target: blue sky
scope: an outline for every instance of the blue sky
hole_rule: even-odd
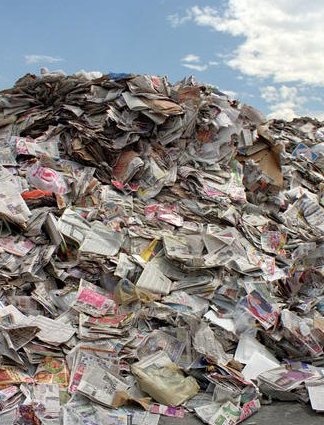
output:
[[[52,70],[61,69],[70,74],[82,69],[100,71],[104,73],[111,71],[167,75],[172,83],[192,73],[200,81],[215,85],[222,90],[230,92],[242,101],[254,105],[268,115],[289,118],[295,115],[310,114],[324,119],[324,61],[322,51],[324,43],[324,0],[215,0],[211,1],[191,0],[123,0],[116,2],[108,0],[58,0],[52,1],[28,0],[1,0],[1,47],[0,88],[10,87],[16,79],[28,72],[38,73],[41,66],[45,66]]]

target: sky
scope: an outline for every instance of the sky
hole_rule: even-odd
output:
[[[53,1],[35,0],[0,0],[1,20],[0,30],[1,44],[0,89],[10,87],[20,77],[28,72],[38,74],[41,67],[46,67],[50,70],[64,70],[68,75],[78,71],[125,72],[156,75],[167,75],[170,81],[174,83],[189,75],[194,75],[198,81],[213,85],[235,98],[259,109],[270,118],[282,118],[290,120],[295,116],[312,116],[324,120],[324,0],[118,0],[57,0]]]

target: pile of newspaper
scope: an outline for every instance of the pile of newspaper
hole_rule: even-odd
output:
[[[89,74],[67,76],[45,73],[40,77],[27,74],[11,88],[0,93],[0,424],[72,425],[97,424],[157,424],[161,415],[183,418],[186,412],[194,412],[205,424],[236,424],[246,419],[272,398],[310,402],[314,410],[323,411],[324,276],[324,123],[306,118],[291,121],[267,121],[256,109],[232,100],[218,90],[189,78],[173,85],[164,77],[117,74],[101,76]]]

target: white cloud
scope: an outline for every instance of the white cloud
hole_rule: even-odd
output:
[[[200,57],[194,54],[189,54],[187,55],[181,59],[182,62],[193,63],[191,62],[198,63],[200,62]]]
[[[210,62],[207,64],[201,64],[200,61],[200,56],[193,54],[189,54],[187,55],[181,59],[182,65],[183,66],[189,69],[194,70],[199,72],[206,71],[211,64]]]
[[[36,64],[51,63],[55,63],[63,61],[64,59],[57,57],[50,56],[44,55],[37,55],[34,54],[30,55],[25,55],[24,57],[27,65],[28,64]]]
[[[221,12],[215,8],[195,6],[187,10],[186,14],[182,17],[175,15],[169,18],[172,25],[177,26],[191,21],[198,25],[208,27],[216,31],[227,33],[233,36],[240,36],[242,40],[230,58],[224,60],[229,66],[249,76],[263,78],[272,78],[276,83],[299,82],[308,84],[324,86],[324,56],[321,51],[324,41],[323,23],[324,19],[324,0],[228,0],[227,8]]]
[[[202,71],[206,71],[208,69],[208,65],[206,64],[203,65],[197,64],[183,63],[182,65],[187,68],[197,71],[202,72]]]
[[[314,118],[316,118],[320,121],[324,122],[324,113],[323,111],[319,111],[315,110],[316,111],[311,111],[306,115]]]
[[[276,118],[281,119],[290,120],[297,116],[304,115],[302,111],[304,108],[308,98],[300,93],[301,89],[297,87],[293,86],[289,87],[285,85],[281,85],[280,87],[270,86],[265,86],[260,89],[261,96],[269,106],[270,114],[268,114],[268,118]]]
[[[190,69],[201,72],[206,71],[209,67],[214,66],[218,66],[220,62],[214,61],[208,61],[208,63],[202,64],[200,62],[200,56],[193,54],[189,54],[187,55],[181,59],[182,65],[183,66]]]
[[[238,97],[238,93],[234,91],[230,90],[220,90],[225,94],[231,99],[237,99]]]
[[[171,26],[176,28],[177,27],[191,20],[191,15],[190,11],[187,11],[187,13],[185,16],[181,17],[177,14],[169,15],[167,18],[171,25]]]

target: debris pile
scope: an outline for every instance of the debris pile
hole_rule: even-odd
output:
[[[39,77],[27,74],[10,89],[0,92],[0,398],[0,420],[9,424],[120,424],[157,424],[161,415],[183,417],[188,410],[208,424],[234,424],[243,421],[271,399],[310,401],[314,410],[324,411],[323,394],[324,292],[323,275],[324,255],[324,124],[306,117],[289,122],[278,120],[267,121],[255,108],[232,101],[216,88],[198,83],[191,77],[173,85],[164,77],[123,74],[66,76],[44,73]]]

